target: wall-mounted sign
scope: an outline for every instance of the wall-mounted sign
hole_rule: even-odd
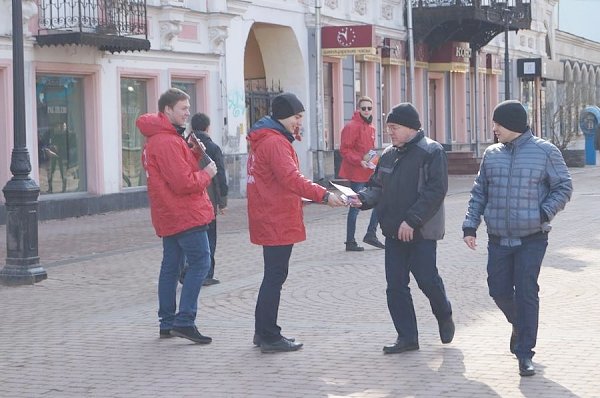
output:
[[[323,27],[321,31],[322,55],[335,56],[358,55],[375,55],[377,52],[375,41],[375,31],[373,25],[357,25],[353,26],[331,26]]]
[[[544,79],[562,81],[564,80],[564,65],[560,62],[542,58],[523,58],[521,59],[517,59],[517,74],[519,78],[528,79],[533,79],[537,77]]]
[[[430,71],[445,71],[466,73],[469,69],[472,52],[469,43],[463,42],[446,42],[444,44],[431,54],[429,67]]]
[[[388,38],[384,38],[381,52],[382,62],[385,65],[406,65],[405,42],[399,40]]]

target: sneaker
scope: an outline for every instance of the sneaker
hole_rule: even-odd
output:
[[[199,344],[209,344],[212,342],[212,338],[207,336],[202,335],[197,329],[196,326],[191,326],[187,327],[172,327],[170,334],[177,337],[182,337]]]
[[[443,344],[448,344],[452,342],[455,332],[455,325],[451,316],[444,321],[438,321],[440,339]]]
[[[358,246],[359,245],[355,242],[357,241],[348,241],[350,242],[345,242],[346,248],[345,250],[348,251],[352,251],[357,252],[364,251],[364,247]]]
[[[160,339],[171,338],[175,336],[171,335],[171,329],[160,329],[159,336]]]
[[[208,286],[217,284],[221,283],[219,282],[221,281],[215,278],[206,278],[203,282],[202,286]]]
[[[363,242],[370,245],[380,249],[385,249],[385,245],[381,242],[380,242],[375,234],[368,234],[363,238]]]

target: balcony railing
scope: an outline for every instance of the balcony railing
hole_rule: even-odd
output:
[[[40,45],[78,44],[95,46],[103,50],[114,52],[120,51],[147,50],[151,47],[147,37],[147,11],[146,0],[39,0],[39,22],[37,40]]]

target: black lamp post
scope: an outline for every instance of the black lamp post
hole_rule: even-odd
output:
[[[504,28],[504,58],[505,80],[505,100],[511,99],[510,90],[510,69],[509,46],[508,42],[509,36],[509,29],[514,19],[519,15],[516,6],[516,0],[481,0],[481,6],[488,10],[488,7],[493,6],[495,11],[499,12]],[[529,4],[531,0],[521,0],[521,4]]]
[[[24,66],[22,0],[12,0],[12,43],[13,65],[13,92],[14,146],[12,151],[10,169],[13,175],[4,188],[6,214],[7,254],[5,266],[0,270],[0,283],[7,285],[17,285],[32,284],[47,278],[47,272],[39,265],[38,246],[38,207],[39,185],[28,176],[31,171],[31,164],[29,155],[26,145],[26,134],[24,88]]]

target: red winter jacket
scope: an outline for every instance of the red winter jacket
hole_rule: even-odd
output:
[[[276,246],[293,244],[307,239],[303,220],[302,197],[318,202],[322,201],[326,192],[325,188],[308,180],[299,172],[297,155],[288,137],[292,139],[290,134],[286,132],[282,125],[267,116],[258,121],[248,135],[247,139],[250,144],[251,150],[248,157],[247,174],[247,190],[250,239],[252,243],[267,246]]]
[[[151,213],[152,222],[158,236],[163,237],[169,236],[208,224],[214,219],[214,212],[205,188],[211,183],[211,178],[208,173],[199,169],[198,160],[165,115],[159,112],[158,114],[144,114],[137,119],[136,124],[143,135],[147,138],[142,155],[142,162],[147,174],[147,184]]]
[[[375,142],[375,126],[366,122],[362,118],[359,111],[356,110],[351,120],[346,124],[341,133],[341,138],[340,153],[342,157],[342,161],[339,172],[339,176],[354,182],[367,182],[375,170],[367,168],[362,168],[361,161],[367,153],[374,148]]]

